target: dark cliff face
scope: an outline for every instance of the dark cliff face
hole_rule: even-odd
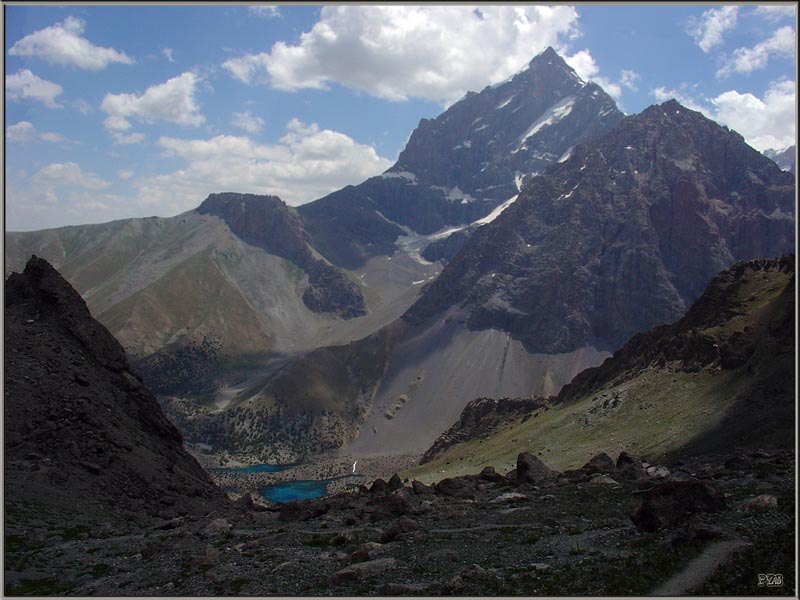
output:
[[[554,162],[564,159],[576,144],[595,138],[614,127],[623,116],[609,96],[597,85],[585,82],[550,48],[532,60],[528,67],[508,80],[477,93],[471,92],[435,119],[423,119],[412,134],[397,163],[385,173],[298,208],[319,250],[337,264],[354,268],[373,255],[392,253],[394,240],[405,232],[399,225],[422,234],[430,234],[450,225],[466,224],[485,216],[499,204],[516,194],[521,183]]]
[[[455,305],[467,312],[469,328],[491,327],[507,331],[534,352],[566,352],[589,344],[601,349],[616,349],[634,334],[676,319],[702,292],[712,276],[737,260],[775,256],[791,251],[794,245],[794,178],[746,144],[741,136],[672,101],[624,119],[616,129],[595,142],[577,147],[567,161],[551,166],[544,175],[532,180],[515,203],[490,224],[481,227],[403,318],[416,323]]]
[[[224,495],[195,460],[183,449],[181,434],[165,417],[156,399],[130,370],[123,348],[102,325],[93,319],[80,295],[45,261],[33,256],[22,274],[12,273],[6,283],[5,312],[5,391],[4,402],[5,496],[7,503],[39,502],[83,513],[113,509],[137,519],[165,511],[183,514],[225,504]]]
[[[239,238],[247,243],[264,249],[273,254],[290,260],[306,272],[309,279],[309,284],[303,295],[303,302],[314,312],[333,313],[345,319],[361,316],[366,313],[365,303],[360,290],[342,272],[314,256],[311,237],[305,230],[299,216],[278,197],[247,194],[221,193],[210,195],[196,210],[201,214],[210,214],[221,218]]]

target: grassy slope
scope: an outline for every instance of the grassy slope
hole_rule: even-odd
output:
[[[628,368],[609,368],[610,362],[575,379],[580,382],[560,395],[571,399],[534,412],[532,417],[484,439],[457,444],[434,461],[408,471],[403,475],[429,482],[451,476],[472,473],[489,464],[503,472],[513,469],[518,452],[536,452],[550,466],[560,470],[578,468],[599,451],[615,457],[622,449],[653,461],[684,450],[708,451],[744,441],[793,445],[794,385],[794,352],[791,343],[793,329],[794,267],[790,271],[760,270],[748,271],[732,282],[724,281],[711,291],[724,299],[724,319],[712,309],[691,314],[693,323],[701,326],[693,331],[718,343],[745,346],[755,344],[755,350],[747,363],[735,369],[722,370],[717,367],[686,371],[680,361],[644,366],[628,359]],[[620,401],[616,408],[602,408],[605,401],[617,394]],[[654,338],[645,341],[652,345],[665,341]]]

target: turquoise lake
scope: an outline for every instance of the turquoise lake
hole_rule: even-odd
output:
[[[333,480],[300,480],[296,481],[290,481],[272,485],[265,486],[261,491],[261,495],[268,500],[277,503],[286,503],[299,500],[318,498],[327,495],[327,486]]]

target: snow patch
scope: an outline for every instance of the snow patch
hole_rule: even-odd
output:
[[[501,204],[497,206],[494,210],[484,217],[475,221],[472,225],[481,225],[489,223],[493,221],[507,208],[517,200],[518,194],[513,196]]]
[[[571,197],[574,192],[577,188],[579,184],[575,184],[575,186],[568,193],[564,194],[563,194],[557,199],[560,200],[565,200]]]
[[[570,157],[572,152],[574,148],[574,146],[572,146],[559,158],[557,162],[561,163],[565,161]]]
[[[524,144],[526,140],[545,127],[550,126],[558,122],[570,114],[575,102],[575,96],[566,96],[553,105],[533,123],[527,131],[518,138],[518,144],[517,149],[520,149]]]
[[[468,149],[471,148],[472,142],[469,140],[465,140],[460,144],[454,147],[453,150],[458,150],[456,149],[464,148]]]
[[[484,124],[482,125],[476,129],[475,128],[475,132],[481,131],[484,129],[488,128],[488,125],[486,124]]]
[[[417,183],[417,178],[415,174],[407,171],[401,171],[397,172],[385,172],[380,176],[385,179],[396,178],[402,178],[411,181],[413,185]]]
[[[512,101],[516,94],[514,94],[496,106],[495,110],[498,110],[503,108],[509,104]]]
[[[475,201],[475,198],[461,191],[459,187],[455,185],[455,187],[449,189],[445,194],[445,199],[450,202],[461,201],[462,204],[470,203]]]

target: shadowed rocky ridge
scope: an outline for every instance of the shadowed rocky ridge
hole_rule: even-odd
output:
[[[132,373],[122,347],[101,324],[92,318],[82,298],[46,261],[32,256],[23,273],[11,273],[5,287],[5,373],[4,406],[5,493],[6,511],[69,511],[77,520],[82,514],[98,517],[112,513],[115,517],[136,521],[196,512],[203,514],[226,505],[226,497],[191,455],[184,450],[180,433],[165,417],[154,396],[144,387],[138,377]]]

